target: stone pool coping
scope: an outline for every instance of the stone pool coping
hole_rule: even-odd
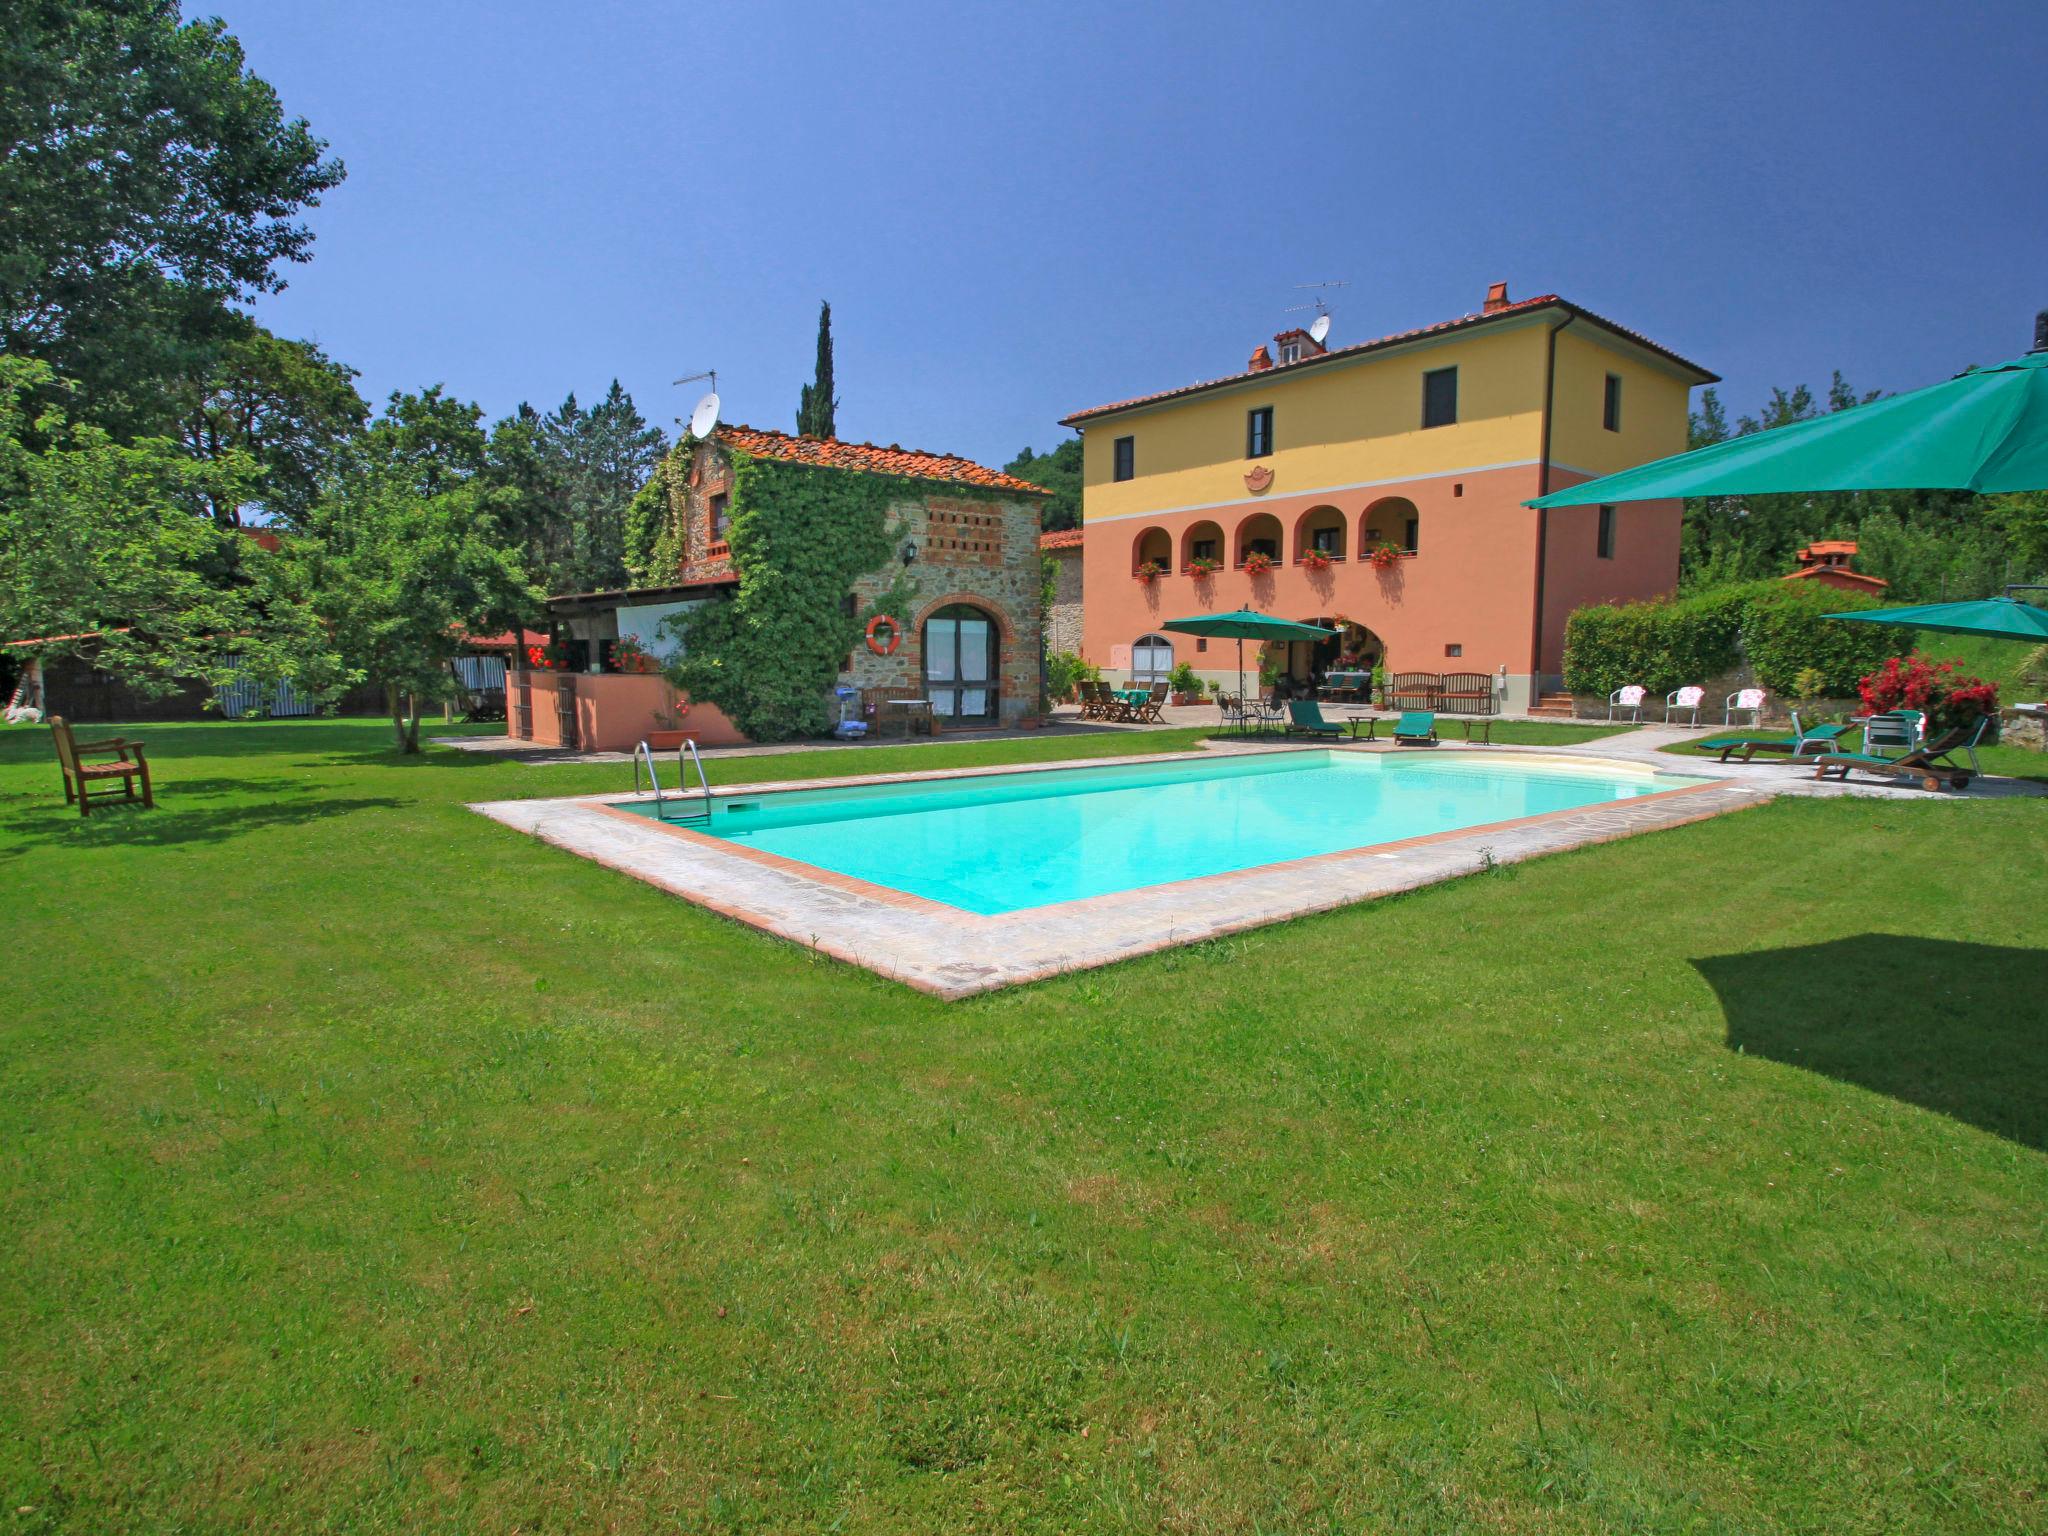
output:
[[[1000,914],[977,914],[618,809],[653,797],[628,794],[475,803],[471,810],[737,921],[950,1000],[1102,965],[1415,888],[1486,868],[1701,820],[1764,802],[1770,791],[1714,774],[1665,774],[1708,780],[1632,798]],[[734,785],[713,790],[718,798],[754,798],[773,793],[1289,751],[1391,752],[1420,750],[1317,742],[1291,746],[1249,745],[1180,752]],[[1497,747],[1431,753],[1466,760],[1519,760],[1652,775],[1654,765],[1550,750]]]

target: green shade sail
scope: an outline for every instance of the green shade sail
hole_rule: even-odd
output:
[[[1764,432],[1750,434],[1587,482],[1526,502],[1536,508],[1617,503],[1662,498],[1857,490],[1936,489],[2000,492],[2048,489],[2048,351],[2037,351],[1997,367],[1973,370],[1929,387]]]
[[[1323,640],[1335,635],[1338,631],[1319,626],[1287,620],[1245,608],[1225,613],[1170,620],[1160,626],[1163,630],[1207,637],[1270,640]]]
[[[1228,612],[1165,621],[1160,627],[1164,630],[1206,637],[1235,638],[1238,642],[1237,668],[1239,696],[1243,695],[1243,640],[1250,639],[1263,641],[1324,640],[1339,632],[1325,627],[1281,619],[1246,608]]]
[[[2048,642],[2048,611],[2006,596],[1979,600],[1827,614],[1826,618],[1854,622],[1886,624],[1948,633],[2011,639],[2039,643]]]

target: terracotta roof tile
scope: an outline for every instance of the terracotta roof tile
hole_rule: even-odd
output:
[[[1081,529],[1073,529],[1044,532],[1039,537],[1039,549],[1044,550],[1079,548],[1083,545],[1083,534]]]
[[[1512,303],[1494,310],[1463,315],[1452,319],[1307,356],[1294,363],[1254,369],[1078,411],[1061,418],[1061,425],[1072,425],[1099,416],[1214,389],[1259,376],[1320,366],[1332,361],[1472,327],[1550,307],[1562,308],[1701,376],[1698,382],[1718,382],[1717,376],[1643,336],[1551,293]]]
[[[740,425],[721,425],[714,435],[733,449],[748,455],[813,466],[876,473],[1039,496],[1051,496],[1045,488],[957,456],[826,438],[803,437]]]

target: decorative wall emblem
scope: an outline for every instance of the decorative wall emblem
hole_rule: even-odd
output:
[[[1273,471],[1267,466],[1259,465],[1246,472],[1244,480],[1248,490],[1255,494],[1262,494],[1268,490],[1274,481]]]

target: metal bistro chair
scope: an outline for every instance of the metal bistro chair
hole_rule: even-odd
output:
[[[1915,710],[1895,710],[1871,716],[1864,723],[1864,752],[1873,755],[1893,754],[1913,751],[1919,747],[1924,733],[1925,715]]]
[[[1665,697],[1665,722],[1671,723],[1676,712],[1687,712],[1691,717],[1688,723],[1694,726],[1699,724],[1699,712],[1704,699],[1704,688],[1700,686],[1685,686],[1673,691]]]
[[[1626,685],[1610,694],[1608,699],[1609,719],[1614,720],[1617,708],[1627,711],[1629,719],[1639,721],[1646,690],[1643,685]]]
[[[1724,702],[1724,725],[1733,724],[1733,716],[1737,713],[1747,713],[1751,716],[1750,725],[1760,725],[1761,713],[1766,697],[1765,689],[1751,687],[1742,689],[1727,696]]]

